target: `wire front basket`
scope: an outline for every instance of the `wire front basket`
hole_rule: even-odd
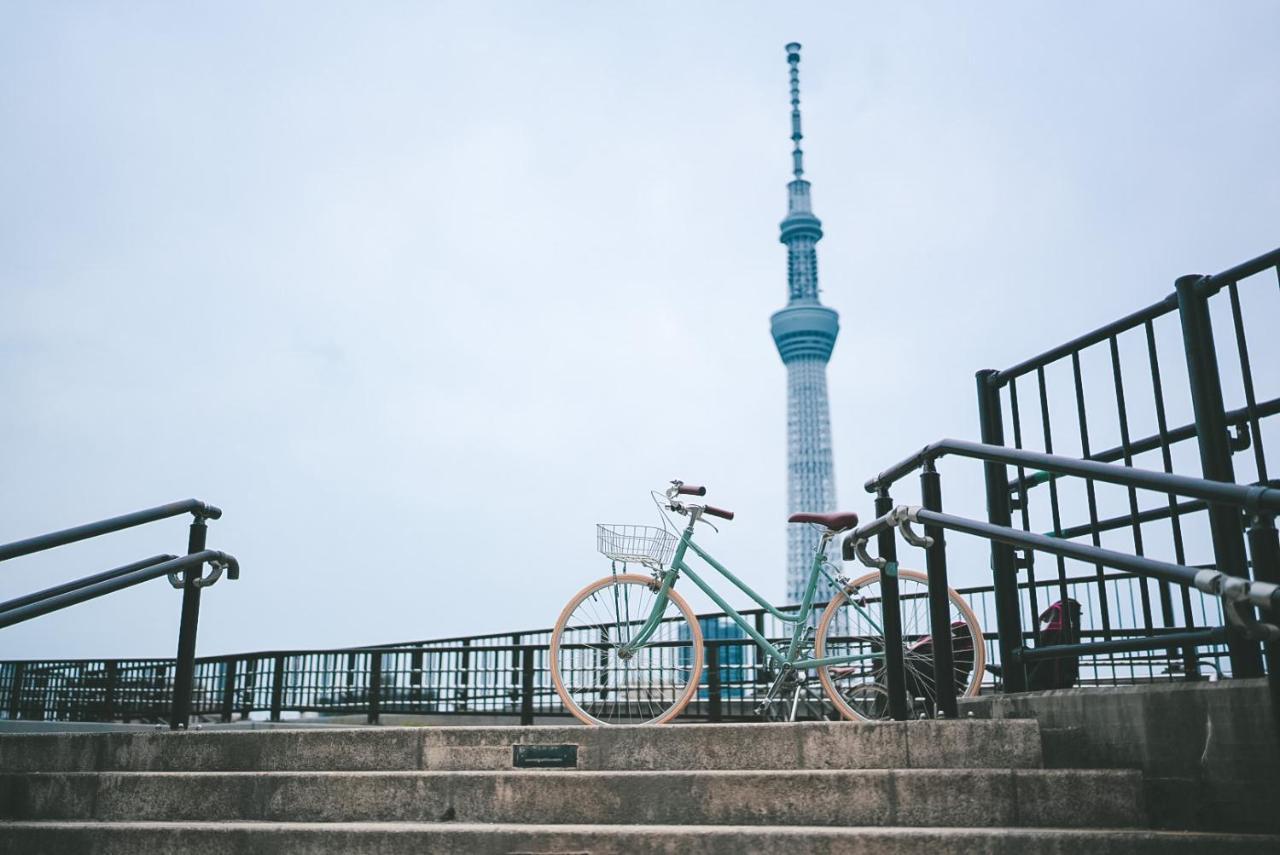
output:
[[[679,539],[669,531],[654,526],[597,524],[598,551],[614,561],[639,563],[657,569],[670,562]]]

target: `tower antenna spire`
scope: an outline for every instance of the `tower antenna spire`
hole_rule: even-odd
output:
[[[799,66],[801,43],[792,42],[786,45],[787,59],[790,69],[791,122],[792,128],[791,138],[794,144],[793,157],[793,174],[796,179],[800,179],[803,175],[803,151],[801,147],[802,138],[799,87]]]

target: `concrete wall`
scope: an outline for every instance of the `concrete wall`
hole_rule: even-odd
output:
[[[1145,773],[1146,799],[1152,821],[1160,827],[1280,832],[1280,747],[1265,680],[1229,680],[1219,682],[1179,683],[987,696],[962,702],[961,714],[982,718],[1035,718],[1040,722],[1047,766],[1091,768],[1139,768]]]

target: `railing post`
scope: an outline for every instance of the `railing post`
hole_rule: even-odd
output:
[[[522,696],[520,690],[520,680],[522,675],[521,666],[522,658],[521,637],[519,632],[511,635],[511,661],[510,678],[512,682],[512,687],[510,691],[510,697],[513,702],[519,700]]]
[[[418,648],[411,653],[410,668],[410,684],[409,699],[410,703],[415,709],[422,702],[423,655],[422,649]]]
[[[1280,537],[1277,532],[1272,515],[1260,514],[1254,517],[1248,532],[1250,551],[1255,579],[1274,584],[1280,584]],[[1272,715],[1275,723],[1277,736],[1280,737],[1280,641],[1265,642],[1266,665]],[[1273,624],[1280,616],[1273,612],[1265,617]]]
[[[241,721],[249,720],[256,701],[259,659],[256,655],[246,659],[245,687],[240,697]]]
[[[174,681],[172,713],[170,723],[170,730],[187,729],[190,718],[196,642],[201,590],[196,583],[202,577],[203,565],[199,564],[184,569],[183,578],[181,616]],[[203,551],[206,545],[207,525],[203,516],[195,514],[189,530],[188,555]]]
[[[233,720],[235,678],[239,660],[235,658],[230,658],[225,662],[221,704],[221,722],[229,722]]]
[[[367,723],[372,725],[380,722],[382,679],[383,655],[380,651],[370,652],[370,666]]]
[[[26,662],[17,662],[14,666],[13,677],[8,704],[8,718],[13,721],[19,718],[21,711],[22,689],[25,676]]]
[[[534,664],[534,649],[528,646],[519,648],[521,656],[521,717],[520,722],[522,726],[531,726],[534,722],[534,683],[535,679]]]
[[[902,721],[907,719],[908,713],[904,670],[899,579],[897,574],[896,531],[889,527],[878,535],[878,555],[887,562],[886,569],[881,575],[885,648],[886,690],[888,694],[890,716],[895,720]],[[875,500],[876,517],[882,516],[893,509],[893,500],[886,490],[880,489]]]
[[[270,721],[277,722],[281,720],[283,701],[284,665],[284,657],[281,653],[274,656],[270,708]]]
[[[1013,547],[991,541],[991,568],[993,572],[994,596],[1004,692],[1026,691],[1026,674],[1020,658],[1023,642],[1015,551]],[[1004,446],[1003,421],[999,391],[995,381],[996,370],[986,369],[976,373],[981,439],[983,443]],[[993,525],[1013,527],[1009,500],[1007,469],[1003,464],[988,462],[984,466],[988,521]]]
[[[713,723],[722,721],[721,682],[719,659],[719,645],[713,641],[709,641],[705,646],[708,699],[708,721]]]
[[[958,717],[955,680],[945,547],[944,530],[938,526],[925,526],[924,533],[934,541],[926,550],[930,623],[934,664],[934,677],[937,709],[935,713],[950,718]],[[925,509],[937,512],[942,512],[940,477],[932,461],[927,461],[920,475],[922,502]]]
[[[471,651],[470,646],[470,639],[464,639],[461,643],[463,650],[460,656],[460,666],[459,670],[456,711],[464,711],[468,708],[469,698],[470,666]]]
[[[116,661],[110,660],[105,662],[106,682],[103,705],[102,720],[109,722],[114,721],[116,696],[118,685],[118,665]]]
[[[1180,276],[1175,283],[1203,478],[1233,483],[1235,479],[1207,295],[1198,291],[1201,275]],[[1216,567],[1221,572],[1249,578],[1245,554],[1242,520],[1238,509],[1210,503],[1208,510]],[[1228,643],[1233,677],[1260,677],[1263,673],[1258,644],[1233,634]],[[1236,608],[1253,609],[1248,604]]]

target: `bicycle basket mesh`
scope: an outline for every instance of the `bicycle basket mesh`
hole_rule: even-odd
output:
[[[642,563],[649,566],[660,567],[670,561],[679,540],[672,534],[661,528],[652,526],[597,524],[598,551],[614,561]]]

